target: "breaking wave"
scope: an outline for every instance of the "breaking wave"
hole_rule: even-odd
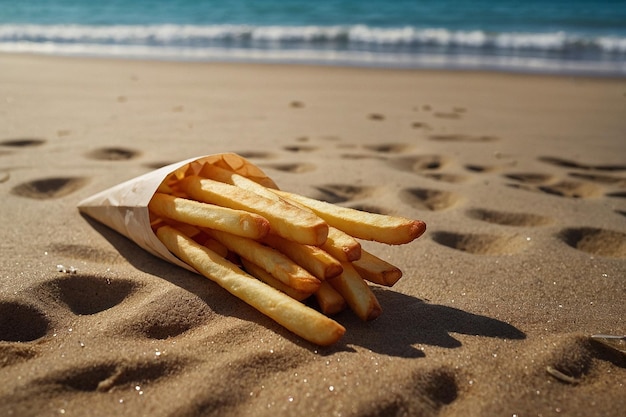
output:
[[[542,33],[467,31],[436,28],[398,27],[373,27],[364,25],[326,26],[180,25],[170,24],[148,25],[60,25],[0,24],[0,52],[19,52],[161,58],[172,59],[218,59],[222,57],[240,59],[273,59],[285,61],[312,61],[390,65],[396,62],[401,66],[419,66],[419,62],[505,62],[509,65],[562,67],[579,63],[580,68],[601,67],[610,72],[626,73],[626,37],[614,36],[593,36],[559,31]]]

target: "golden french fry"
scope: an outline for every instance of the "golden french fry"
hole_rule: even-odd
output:
[[[205,235],[200,229],[195,226],[175,220],[170,218],[157,216],[157,214],[150,210],[151,219],[153,219],[154,224],[152,224],[152,228],[156,231],[160,227],[164,225],[169,225],[175,228],[189,237],[195,239],[200,235]]]
[[[277,201],[281,199],[279,196],[275,194],[264,186],[252,180],[227,169],[211,164],[205,164],[199,174],[199,176],[204,177],[239,187],[255,193],[269,199]]]
[[[353,262],[352,265],[362,278],[369,281],[377,284],[392,287],[402,276],[402,271],[397,267],[362,249],[361,254],[361,258]]]
[[[348,262],[358,260],[361,256],[361,246],[359,242],[351,236],[344,232],[331,226],[330,225],[327,240],[320,247],[336,259],[342,262]]]
[[[425,222],[400,217],[377,214],[339,206],[299,195],[277,190],[271,191],[289,200],[293,200],[307,207],[329,224],[343,231],[356,238],[390,244],[402,244],[410,242],[423,234],[426,228]]]
[[[269,221],[260,215],[244,211],[171,196],[166,194],[156,193],[152,198],[148,207],[156,215],[192,225],[205,227],[255,239],[261,238],[268,234],[270,227]]]
[[[170,251],[184,262],[191,266],[204,276],[215,282],[229,292],[297,335],[313,343],[323,346],[332,344],[339,340],[345,332],[345,328],[338,323],[315,310],[295,300],[287,295],[247,274],[231,263],[208,249],[198,244],[175,229],[169,226],[163,226],[157,230],[157,236]]]
[[[196,176],[190,176],[180,182],[181,187],[194,199],[201,201],[235,209],[245,210],[260,215],[269,220],[271,228],[275,233],[288,239],[303,244],[320,245],[326,241],[329,226],[320,218],[311,212],[294,206],[279,200],[272,200],[236,186]]]
[[[326,281],[331,284],[335,290],[340,293],[350,307],[358,317],[365,321],[372,320],[376,318],[382,313],[382,309],[377,299],[367,284],[350,263],[341,263],[344,269],[343,273],[336,277]]]
[[[231,251],[261,267],[280,281],[289,286],[299,291],[313,293],[320,287],[320,280],[315,277],[303,268],[278,251],[253,240],[214,230],[204,230],[210,235],[224,245]]]
[[[302,301],[310,297],[312,293],[298,291],[280,281],[262,268],[244,258],[241,258],[242,263],[246,271],[251,275],[286,294],[298,301]]]
[[[343,270],[339,261],[317,246],[299,244],[276,235],[270,234],[261,240],[262,242],[286,255],[296,263],[304,268],[314,276],[321,280],[334,277],[340,274]]]
[[[327,315],[334,315],[344,310],[346,306],[346,301],[327,281],[323,281],[319,289],[314,294],[322,312]]]

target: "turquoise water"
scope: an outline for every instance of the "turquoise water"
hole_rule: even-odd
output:
[[[317,64],[423,68],[482,69],[527,72],[570,73],[626,76],[626,1],[601,0],[541,1],[489,1],[323,0],[311,2],[291,0],[228,0],[207,1],[185,0],[137,0],[96,2],[85,0],[0,0],[0,51],[6,52],[180,60],[310,63]]]

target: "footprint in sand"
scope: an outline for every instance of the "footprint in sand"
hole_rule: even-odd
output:
[[[451,404],[458,397],[459,389],[459,385],[456,374],[456,371],[446,366],[442,366],[425,372],[416,372],[414,380],[417,391],[425,394],[431,404],[438,408]]]
[[[368,151],[376,153],[375,155],[362,153],[346,154],[342,154],[340,158],[345,159],[357,160],[364,159],[380,160],[384,161],[387,160],[387,154],[400,154],[405,152],[413,146],[405,143],[386,143],[388,144],[374,145],[363,145],[362,147]],[[356,149],[358,145],[350,144],[344,144],[342,145],[338,145],[338,148],[343,149]]]
[[[283,149],[287,151],[296,153],[303,152],[312,152],[318,149],[317,147],[311,146],[307,146],[300,145],[296,146],[287,146],[283,148]]]
[[[539,173],[531,173],[524,172],[520,173],[514,173],[504,174],[505,177],[519,182],[525,184],[537,185],[538,184],[544,184],[555,181],[555,177],[551,175]]]
[[[424,173],[441,169],[449,163],[449,159],[439,155],[417,155],[411,156],[397,158],[389,161],[389,165],[398,170],[422,174]]]
[[[552,223],[552,219],[547,217],[528,213],[520,213],[506,212],[475,208],[467,211],[468,217],[494,224],[521,227],[533,227],[546,225]]]
[[[554,157],[545,156],[538,159],[545,163],[556,166],[564,168],[571,168],[583,170],[608,171],[626,171],[626,165],[597,165],[587,164],[560,158]]]
[[[43,293],[50,295],[58,305],[64,306],[70,310],[75,315],[83,316],[96,314],[112,308],[118,305],[122,302],[139,288],[137,284],[129,280],[119,279],[109,279],[95,276],[85,275],[76,275],[50,280],[44,283],[37,289]]]
[[[446,142],[462,142],[477,143],[492,142],[500,140],[499,138],[492,136],[476,136],[461,134],[450,134],[444,135],[443,133],[438,135],[430,135],[429,138],[430,140]]]
[[[82,177],[56,177],[54,178],[50,178],[35,180],[20,184],[12,188],[11,193],[18,196],[36,199],[50,199],[63,197],[72,193],[83,187],[87,183],[87,179]]]
[[[182,403],[171,415],[188,417],[198,415],[199,411],[206,416],[206,410],[210,410],[209,414],[218,409],[217,414],[223,414],[224,407],[233,411],[235,415],[241,415],[250,414],[245,404],[242,404],[241,399],[252,394],[256,397],[263,388],[264,381],[286,374],[291,373],[307,359],[297,351],[285,349],[268,352],[268,349],[252,349],[252,353],[246,355],[245,359],[234,362],[216,361],[211,370],[221,376],[206,383],[202,390],[195,390],[188,394],[192,401]],[[229,350],[238,345],[238,342],[232,342],[222,349]],[[224,381],[230,381],[235,379],[238,384],[224,384]]]
[[[618,177],[607,175],[592,174],[580,173],[569,173],[568,176],[579,179],[593,182],[604,185],[610,186],[614,186],[620,188],[626,188],[626,178],[622,177]]]
[[[415,208],[433,211],[439,211],[454,207],[459,204],[462,200],[460,196],[452,192],[440,190],[423,188],[408,188],[401,191],[399,196],[402,201]]]
[[[133,159],[139,156],[140,152],[133,150],[124,148],[114,147],[107,147],[94,150],[86,154],[85,156],[90,159],[101,160],[116,161],[120,161]]]
[[[572,198],[588,198],[597,197],[603,194],[603,189],[593,184],[575,181],[562,180],[556,183],[537,187],[538,190],[548,194]]]
[[[508,169],[517,165],[517,161],[513,160],[513,161],[503,164],[492,165],[488,165],[468,164],[464,165],[464,169],[468,171],[473,173],[486,174],[499,172]]]
[[[402,415],[428,415],[432,413],[438,414],[439,410],[445,406],[452,404],[459,396],[458,372],[446,366],[441,366],[433,369],[421,370],[413,374],[409,379],[409,384],[401,383],[396,386],[396,391],[404,393],[393,399],[383,399],[378,402],[375,413],[369,413],[368,416],[379,417]]]
[[[35,342],[47,335],[51,327],[45,313],[35,306],[12,300],[0,300],[0,369],[9,366],[29,360],[38,356],[37,345],[29,342]]]
[[[145,306],[142,314],[132,318],[123,325],[129,337],[141,336],[150,339],[162,340],[177,337],[190,330],[204,325],[216,316],[207,303],[197,296],[187,291],[180,289],[175,289],[160,296]]]
[[[20,138],[16,139],[10,139],[4,140],[0,142],[0,146],[14,147],[18,148],[27,147],[32,147],[39,146],[43,145],[46,141],[42,139],[32,138]]]
[[[276,155],[268,152],[258,151],[238,151],[237,154],[244,158],[249,159],[272,159],[276,157]]]
[[[431,126],[426,123],[420,122],[413,122],[411,125],[412,128],[416,129],[420,129],[431,130]]]
[[[389,143],[391,144],[372,145],[368,145],[362,146],[366,149],[375,152],[388,154],[386,153],[403,153],[410,149],[411,145],[403,143]]]
[[[588,227],[570,228],[563,230],[557,235],[562,241],[571,247],[593,255],[616,258],[626,258],[626,234],[617,231]]]
[[[423,177],[438,181],[450,183],[459,183],[467,181],[468,177],[464,175],[455,174],[447,173],[428,173],[426,174],[422,174]]]
[[[507,255],[516,253],[522,250],[526,246],[527,242],[524,238],[517,236],[505,236],[489,234],[466,234],[441,231],[430,233],[430,235],[433,240],[441,245],[454,249],[472,254],[485,255]]]
[[[606,346],[606,345],[594,338],[580,335],[561,336],[548,344],[542,340],[542,348],[535,350],[542,353],[532,361],[532,366],[537,368],[536,372],[546,376],[556,382],[565,385],[594,384],[597,377],[601,372],[598,368],[602,366],[602,362],[608,362],[623,367],[625,362],[623,354]],[[549,349],[544,348],[549,345]]]
[[[30,147],[34,147],[39,146],[45,143],[45,140],[32,138],[19,138],[17,139],[8,139],[0,142],[0,147],[15,148]],[[0,156],[5,155],[10,155],[14,152],[11,150],[0,150]]]
[[[296,173],[296,174],[314,171],[316,169],[316,165],[308,163],[284,163],[282,164],[279,163],[275,164],[261,164],[260,166],[263,168],[267,168],[290,173]]]
[[[319,192],[317,196],[313,196],[313,198],[329,202],[334,204],[352,201],[371,196],[376,192],[376,187],[357,186],[346,184],[327,184],[325,185],[317,186],[315,187]]]
[[[34,306],[17,301],[2,300],[0,303],[0,342],[29,342],[34,341],[43,337],[48,333],[50,325],[49,321],[46,317],[45,313]]]
[[[35,358],[39,354],[35,346],[27,343],[15,342],[0,343],[0,369],[9,366]]]
[[[138,387],[146,387],[167,376],[174,375],[182,369],[184,361],[169,357],[156,361],[152,358],[145,358],[140,360],[128,361],[116,363],[110,360],[102,363],[93,363],[86,366],[72,365],[34,382],[31,388],[31,395],[39,389],[45,392],[50,392],[50,387],[54,387],[53,392],[57,392],[59,396],[69,392],[108,392],[112,390],[118,390],[132,393]]]
[[[588,182],[572,180],[561,180],[554,176],[540,173],[513,173],[504,175],[504,176],[517,182],[516,184],[509,184],[510,187],[529,191],[538,192],[564,197],[573,198],[591,198],[601,196],[605,190],[601,186]]]

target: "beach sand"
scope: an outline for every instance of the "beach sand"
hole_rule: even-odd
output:
[[[626,80],[529,75],[240,64],[154,62],[1,55],[0,60],[0,248],[0,415],[161,416],[533,416],[619,416],[626,407],[626,361],[624,355],[589,338],[593,334],[626,335]],[[349,310],[334,317],[348,330],[335,346],[321,348],[303,341],[206,279],[153,257],[125,238],[78,213],[76,205],[82,199],[121,182],[179,160],[226,151],[239,153],[263,169],[281,188],[352,207],[424,220],[429,229],[410,245],[394,246],[363,242],[365,248],[402,268],[404,276],[393,288],[373,287],[384,311],[378,319],[364,324]]]

